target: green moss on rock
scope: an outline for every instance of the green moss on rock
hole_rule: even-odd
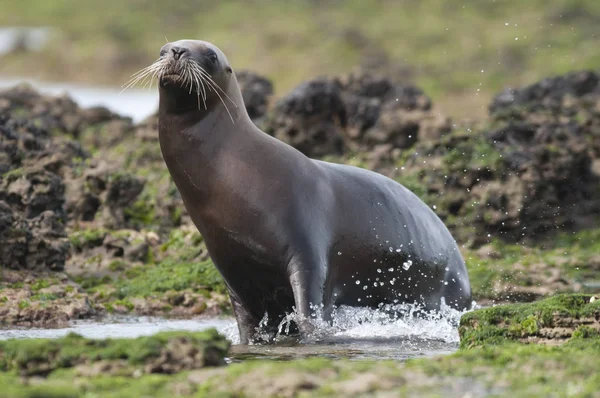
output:
[[[600,324],[597,320],[600,316],[600,301],[590,302],[593,296],[584,294],[563,294],[532,303],[509,304],[477,310],[466,314],[461,318],[459,330],[462,348],[470,348],[478,346],[499,344],[512,340],[525,340],[533,338],[546,339],[552,339],[558,342],[563,341],[573,336],[592,335],[578,328],[582,326],[592,327],[596,330],[600,328]]]
[[[47,375],[58,369],[74,367],[78,365],[100,361],[125,361],[131,365],[148,365],[157,361],[161,356],[167,357],[176,362],[181,361],[182,365],[181,369],[186,369],[224,364],[224,359],[230,343],[213,329],[197,333],[177,332],[168,332],[131,339],[112,339],[98,340],[86,339],[74,333],[59,339],[24,339],[0,341],[0,371],[7,372],[15,371],[23,376]],[[149,366],[146,373],[161,373],[160,371],[154,372]]]
[[[115,284],[118,294],[121,298],[138,296],[143,297],[158,293],[163,293],[172,290],[179,291],[187,289],[198,290],[196,289],[207,288],[213,291],[224,292],[225,288],[221,277],[211,261],[206,261],[199,263],[192,263],[178,262],[170,259],[155,265],[150,265],[137,268],[138,273],[129,279],[122,279]]]

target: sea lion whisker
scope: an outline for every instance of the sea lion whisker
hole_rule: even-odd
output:
[[[141,82],[145,81],[151,74],[153,79],[157,73],[161,68],[165,62],[159,62],[160,60],[152,64],[135,73],[129,81],[123,85],[123,89],[121,93],[130,88]]]
[[[142,75],[139,76],[134,79],[128,82],[121,92],[121,93],[143,81],[151,74],[151,71],[148,71],[146,74]]]
[[[152,82],[154,81],[155,77],[158,82],[158,77],[160,72],[164,66],[162,66],[158,68],[157,67],[151,78],[151,81],[149,89],[150,90],[152,86]]]
[[[151,74],[153,70],[151,69],[145,69],[142,73],[130,79],[125,85],[128,85],[135,84],[145,77],[149,74]]]
[[[199,68],[199,72],[201,76],[205,77],[205,79],[211,82],[214,87],[219,90],[231,101],[233,105],[237,107],[237,105],[227,94],[227,93],[216,84],[210,75],[201,65],[197,64],[194,65]]]
[[[196,69],[192,69],[194,70],[193,78],[194,77],[197,86],[198,98],[198,106],[200,110],[200,96],[202,96],[202,99],[205,109],[207,109],[206,100],[206,94],[204,84],[201,76],[200,76],[196,73],[197,71]]]
[[[192,75],[190,69],[191,68],[186,68],[185,71],[185,78],[184,83],[185,81],[186,85],[189,79],[189,94],[191,95],[193,91],[193,84]]]
[[[195,77],[200,83],[202,87],[203,99],[205,109],[207,109],[206,102],[207,95],[206,92],[206,88],[204,85],[204,79],[199,68],[198,67],[195,63],[192,63],[191,66],[194,71]]]
[[[152,64],[148,66],[133,74],[130,79],[129,82],[135,81],[137,79],[147,75],[158,70],[164,62],[165,61],[163,61],[159,59]]]
[[[207,85],[212,88],[223,104],[233,123],[235,124],[235,123],[231,114],[224,100],[219,93],[217,89],[221,89],[220,88],[209,75],[200,73],[200,76],[205,78],[206,80]],[[231,100],[228,95],[223,92],[224,95]]]
[[[231,102],[236,108],[237,106],[237,104],[226,94],[224,90],[219,87],[214,81],[210,75],[200,66],[201,70],[201,74],[203,74],[206,78],[209,81],[213,83],[216,88],[217,89],[221,91]]]
[[[223,104],[232,122],[235,124],[234,120],[224,100],[221,96],[217,90],[218,86],[210,77],[206,81],[210,88],[212,86],[215,93],[219,98]]]
[[[139,75],[158,66],[161,60],[159,59],[158,59],[151,64],[132,74],[130,77],[134,77]]]

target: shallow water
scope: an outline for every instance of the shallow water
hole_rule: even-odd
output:
[[[131,338],[152,334],[163,331],[198,331],[213,327],[234,343],[230,352],[229,362],[236,362],[251,359],[266,359],[285,360],[315,356],[332,358],[405,360],[411,358],[441,355],[452,353],[458,348],[458,336],[456,322],[461,313],[451,310],[423,319],[410,316],[394,319],[384,316],[382,311],[360,308],[341,308],[334,316],[333,325],[320,325],[317,330],[319,334],[315,342],[306,343],[290,337],[276,337],[277,344],[240,346],[236,323],[233,318],[209,318],[189,320],[179,320],[144,317],[114,317],[98,321],[75,321],[67,328],[52,329],[18,328],[0,331],[0,340],[34,338],[58,338],[70,333],[76,333],[88,338]],[[281,330],[286,329],[283,323]]]

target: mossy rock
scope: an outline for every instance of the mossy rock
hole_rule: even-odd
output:
[[[167,332],[130,339],[107,339],[103,340],[87,339],[73,333],[61,339],[19,339],[0,341],[0,372],[16,372],[23,376],[46,376],[59,369],[70,368],[80,365],[90,365],[98,361],[109,362],[114,361],[125,362],[132,372],[136,369],[143,369],[143,373],[172,373],[186,369],[195,369],[207,366],[216,366],[225,364],[224,359],[231,343],[213,329],[197,333],[181,332]]]
[[[567,341],[571,338],[594,336],[596,332],[600,330],[600,300],[592,300],[593,295],[579,294],[563,294],[535,302],[504,305],[477,310],[466,314],[461,318],[459,329],[462,348],[470,348],[478,346],[499,344],[514,340],[524,342],[537,342],[555,344],[559,344]]]

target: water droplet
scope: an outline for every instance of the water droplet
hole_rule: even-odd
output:
[[[395,250],[397,251],[395,252],[400,253],[401,251],[401,249],[399,248]]]
[[[381,273],[382,271],[379,267],[377,270],[378,273]]]
[[[358,285],[360,284],[360,280],[358,280],[355,282],[357,286]]]
[[[402,266],[402,267],[404,270],[408,270],[412,265],[412,261],[411,260],[407,260],[409,261],[404,262]]]
[[[432,206],[434,210],[438,208],[436,207],[438,206],[434,205]]]
[[[393,266],[392,268],[391,266],[388,270],[389,272],[393,272],[394,270]]]
[[[338,251],[338,255],[341,255],[343,253],[340,251]]]
[[[367,290],[367,285],[364,285],[363,288],[363,290]]]

